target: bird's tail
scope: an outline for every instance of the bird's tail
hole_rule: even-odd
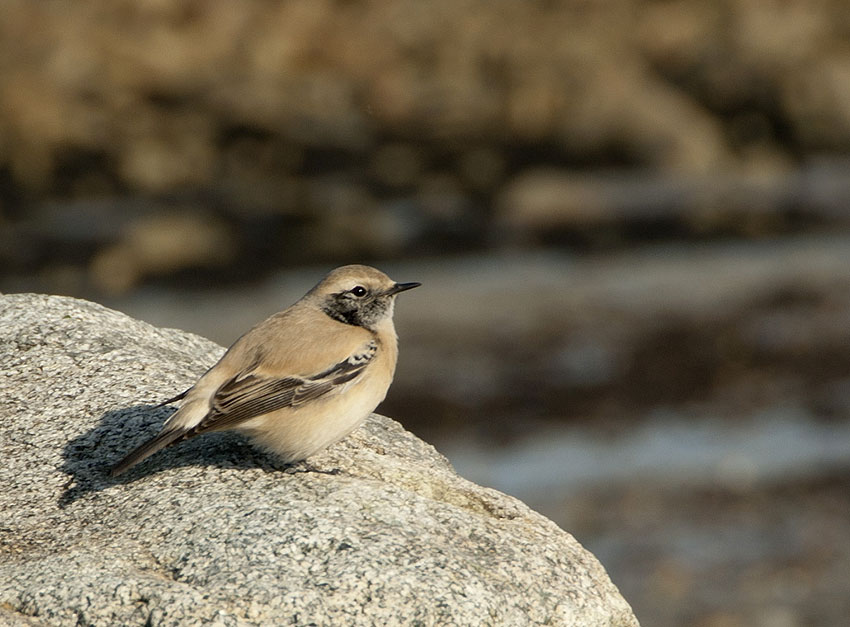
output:
[[[118,463],[112,467],[110,474],[114,477],[121,474],[150,456],[162,449],[185,438],[189,435],[189,431],[184,428],[179,428],[166,429],[153,438],[145,442],[133,450]]]

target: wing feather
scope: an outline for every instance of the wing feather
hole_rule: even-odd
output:
[[[305,377],[295,376],[272,378],[264,374],[252,373],[238,375],[225,382],[213,395],[210,411],[200,423],[192,429],[192,436],[210,431],[227,429],[255,417],[288,407],[296,407],[341,390],[343,385],[359,377],[376,356],[378,344],[373,340],[344,360],[317,374]]]

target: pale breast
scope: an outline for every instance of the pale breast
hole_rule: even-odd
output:
[[[243,431],[260,445],[274,452],[287,462],[302,460],[343,438],[360,425],[385,397],[394,373],[397,352],[394,334],[390,343],[381,343],[376,357],[361,376],[347,384],[333,396],[323,397],[297,407],[284,409],[251,419],[238,427]]]

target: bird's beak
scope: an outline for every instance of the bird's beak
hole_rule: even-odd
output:
[[[407,283],[397,283],[386,291],[384,293],[385,296],[389,296],[397,294],[404,291],[418,287],[422,284],[418,282],[409,282]]]

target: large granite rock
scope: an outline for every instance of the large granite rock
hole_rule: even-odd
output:
[[[209,435],[165,451],[116,481],[107,476],[108,465],[157,429],[170,410],[151,405],[188,385],[221,354],[221,348],[195,335],[153,327],[89,302],[39,295],[0,295],[0,486],[0,623],[57,625],[478,624],[637,625],[637,621],[598,561],[568,534],[515,499],[460,479],[441,455],[388,418],[375,415],[351,437],[311,460],[313,468],[286,468],[233,434]]]

